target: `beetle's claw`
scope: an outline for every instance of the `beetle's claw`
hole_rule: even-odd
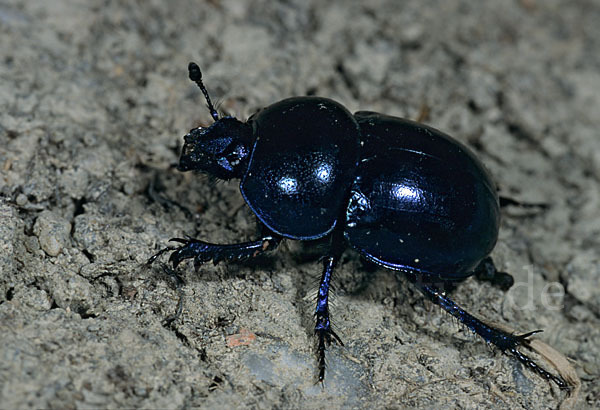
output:
[[[223,259],[220,255],[219,248],[211,244],[189,237],[185,239],[181,238],[173,238],[169,240],[173,242],[184,244],[176,249],[175,248],[169,259],[169,261],[175,269],[183,260],[187,259],[194,258],[194,267],[197,272],[201,265],[206,262],[212,260],[216,263]],[[168,249],[173,250],[173,247]]]
[[[148,267],[154,263],[156,259],[158,259],[160,256],[168,251],[174,250],[174,248],[169,247],[165,247],[148,259],[145,264]]]
[[[520,335],[519,335],[516,337],[522,341],[525,341],[530,337],[535,334],[543,332],[542,328],[537,330],[531,331],[527,333]]]
[[[530,342],[529,338],[535,334],[543,332],[543,330],[536,330],[523,334],[514,336],[516,340],[517,344],[519,344],[528,347],[530,346]]]
[[[169,258],[169,263],[171,263],[174,269],[179,265],[184,258],[183,259],[180,255],[181,251],[181,248],[179,248],[172,253]]]
[[[158,258],[163,254],[169,251],[173,251],[169,258],[169,261],[175,269],[183,260],[195,257],[199,262],[197,263],[202,263],[211,258],[204,260],[206,258],[205,251],[209,248],[209,244],[200,241],[192,238],[187,239],[179,238],[173,238],[168,241],[184,244],[184,245],[177,248],[169,247],[165,247],[147,260],[146,265],[149,266]]]

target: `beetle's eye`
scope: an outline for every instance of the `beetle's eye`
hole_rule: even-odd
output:
[[[224,157],[225,156],[229,162],[237,164],[242,159],[248,155],[248,149],[242,144],[231,144],[224,153]]]
[[[222,168],[230,172],[233,171],[233,168],[228,159],[224,158],[221,158],[217,160],[217,162],[221,168]]]
[[[236,152],[232,152],[225,157],[228,163],[232,166],[237,166],[240,162],[240,155]]]

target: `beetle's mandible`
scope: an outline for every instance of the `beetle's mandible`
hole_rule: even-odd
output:
[[[186,135],[178,167],[179,171],[201,171],[225,180],[239,178],[242,196],[262,225],[262,237],[255,241],[233,244],[216,244],[194,239],[173,239],[182,244],[177,248],[165,248],[148,260],[149,265],[166,251],[172,251],[169,260],[175,268],[185,259],[193,259],[196,269],[204,262],[251,258],[276,248],[282,239],[311,240],[329,237],[329,248],[323,259],[323,269],[317,297],[315,334],[318,342],[318,379],[323,382],[325,375],[325,350],[333,341],[342,343],[331,327],[328,298],[333,271],[346,247],[351,247],[368,260],[382,267],[401,272],[427,297],[489,343],[514,356],[528,368],[564,389],[570,388],[563,379],[545,370],[520,351],[519,347],[528,345],[528,337],[537,332],[515,335],[483,323],[449,299],[435,284],[442,282],[463,279],[479,271],[494,269],[488,256],[497,241],[500,217],[499,202],[495,186],[482,164],[469,149],[440,131],[416,122],[372,112],[362,111],[352,114],[340,104],[330,99],[318,97],[293,97],[275,103],[255,113],[245,122],[218,114],[202,81],[201,71],[195,63],[189,63],[189,76],[202,91],[214,122],[210,127],[193,129]]]

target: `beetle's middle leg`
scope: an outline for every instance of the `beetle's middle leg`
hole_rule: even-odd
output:
[[[329,254],[322,259],[323,263],[323,272],[320,282],[315,313],[316,319],[315,334],[318,338],[318,366],[319,372],[318,381],[323,383],[326,365],[325,360],[325,353],[326,347],[330,345],[333,340],[343,346],[343,343],[336,333],[332,330],[329,315],[329,297],[330,283],[333,271],[339,260],[344,249],[344,242],[341,228],[337,229],[332,233],[331,244]]]
[[[147,261],[148,265],[152,264],[158,257],[167,252],[172,251],[168,261],[176,268],[183,260],[193,258],[196,270],[204,263],[212,260],[215,265],[222,260],[241,260],[257,256],[266,251],[275,250],[281,241],[281,237],[265,229],[264,228],[262,237],[258,240],[234,244],[216,244],[207,242],[192,238],[183,239],[178,237],[170,240],[184,244],[177,248],[168,247],[161,250]]]

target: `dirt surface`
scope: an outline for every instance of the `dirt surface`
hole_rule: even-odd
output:
[[[557,408],[568,395],[469,333],[393,273],[365,268],[356,254],[347,251],[336,274],[332,318],[345,347],[333,346],[328,353],[328,375],[324,389],[317,385],[312,313],[323,247],[289,241],[274,254],[249,263],[206,265],[196,275],[190,263],[181,265],[186,303],[182,318],[169,327],[160,323],[176,309],[178,294],[159,263],[147,270],[142,263],[172,238],[189,235],[220,243],[256,238],[255,218],[244,205],[235,182],[213,184],[206,178],[173,170],[183,133],[211,120],[200,92],[187,80],[187,63],[193,59],[201,65],[208,88],[223,109],[244,119],[257,109],[288,96],[314,94],[337,99],[352,111],[363,109],[423,120],[469,145],[489,168],[503,195],[533,206],[504,208],[500,240],[492,255],[500,269],[512,273],[517,283],[508,293],[470,277],[452,293],[453,299],[475,314],[521,332],[546,329],[536,337],[570,359],[582,384],[574,406],[600,408],[600,2],[591,0],[411,1],[238,1],[35,1],[0,0],[0,408],[362,408]],[[191,209],[193,217],[151,201],[146,190],[152,180],[160,193]],[[557,373],[551,364],[529,351],[545,367]]]

